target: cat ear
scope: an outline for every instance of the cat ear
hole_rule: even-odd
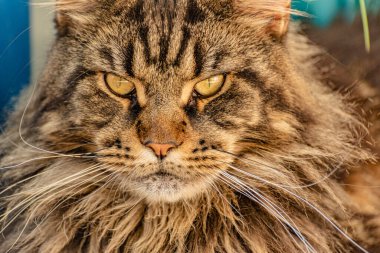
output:
[[[69,27],[74,25],[78,25],[87,23],[91,21],[91,17],[90,12],[99,4],[97,0],[55,0],[56,16],[56,22],[58,33],[66,32]]]
[[[291,8],[291,0],[234,0],[234,6],[239,15],[239,19],[243,18],[247,22],[264,27],[265,31],[278,38],[283,37],[287,32],[290,18],[290,14],[295,13]]]

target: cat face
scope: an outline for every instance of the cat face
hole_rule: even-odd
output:
[[[46,95],[41,111],[45,116],[41,118],[43,134],[47,140],[58,144],[72,142],[71,152],[86,144],[85,148],[96,154],[96,162],[102,164],[107,172],[114,174],[115,185],[121,189],[154,201],[175,201],[194,197],[213,188],[213,184],[218,181],[220,172],[229,169],[228,165],[233,163],[236,156],[261,150],[272,150],[284,143],[295,141],[299,137],[300,122],[307,122],[306,113],[293,101],[297,94],[292,83],[292,71],[289,66],[287,53],[280,40],[267,31],[268,27],[255,25],[236,16],[233,3],[229,1],[215,3],[211,1],[138,1],[121,4],[106,1],[87,13],[78,14],[75,18],[63,15],[58,18],[59,37],[51,58],[51,68],[47,68],[48,72],[55,68],[54,79],[45,84]],[[71,149],[66,145],[61,149]]]

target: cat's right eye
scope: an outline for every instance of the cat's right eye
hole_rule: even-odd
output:
[[[132,93],[135,89],[135,86],[133,82],[119,76],[109,73],[108,74],[104,74],[104,79],[105,83],[110,91],[114,94],[118,96],[125,97]]]
[[[226,80],[225,76],[221,74],[222,75],[216,75],[204,80],[199,82],[195,85],[194,90],[201,96],[206,98],[214,95],[219,92]]]

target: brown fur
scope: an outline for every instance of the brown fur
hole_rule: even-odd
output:
[[[379,166],[374,161],[370,148],[362,145],[367,129],[349,96],[328,85],[313,60],[321,56],[321,51],[313,46],[291,25],[288,34],[279,34],[273,22],[282,22],[288,12],[281,1],[271,1],[273,16],[257,0],[258,5],[243,1],[184,0],[180,1],[122,1],[94,0],[91,5],[82,1],[58,1],[58,35],[44,72],[37,86],[31,86],[20,99],[15,111],[8,121],[1,145],[1,215],[3,237],[0,241],[0,252],[39,252],[43,253],[86,252],[153,252],[217,252],[240,253],[321,252],[332,253],[365,252],[363,248],[374,251],[380,246],[380,216],[378,202]],[[220,73],[226,74],[226,82],[218,95],[201,100],[191,91],[197,82]],[[135,82],[136,93],[127,98],[117,97],[104,84],[103,73],[114,73]],[[149,142],[168,142],[177,144],[164,160],[159,160],[145,144]]]

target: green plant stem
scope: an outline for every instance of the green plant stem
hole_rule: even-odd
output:
[[[369,52],[370,52],[371,45],[370,42],[370,34],[369,29],[368,18],[367,13],[365,0],[360,0],[360,5],[362,20],[364,32],[364,36],[366,51]]]

